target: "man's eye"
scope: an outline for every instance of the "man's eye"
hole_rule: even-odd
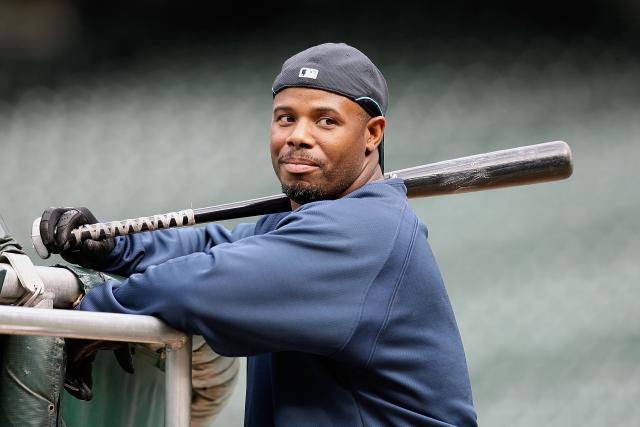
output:
[[[276,117],[276,121],[282,123],[292,123],[294,120],[292,116],[287,114],[284,114]]]
[[[334,119],[327,117],[323,117],[325,118],[321,118],[318,122],[320,125],[327,126],[332,126],[337,124],[337,123]]]

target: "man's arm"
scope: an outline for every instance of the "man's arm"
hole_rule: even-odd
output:
[[[123,282],[110,281],[86,296],[79,308],[85,310],[154,315],[176,328],[194,334],[203,335],[214,350],[223,355],[249,355],[263,352],[293,350],[326,355],[339,351],[348,340],[356,324],[367,289],[383,266],[394,237],[395,226],[377,229],[375,215],[348,216],[340,220],[327,215],[322,209],[308,209],[304,214],[294,212],[287,217],[279,228],[271,232],[212,247],[209,252],[197,252],[146,268],[143,274],[134,274]]]
[[[162,230],[119,237],[115,238],[116,242],[115,248],[105,259],[103,271],[126,276],[136,273],[143,273],[149,266],[161,264],[171,259],[199,252],[205,252],[210,250],[213,246],[224,243],[231,243],[254,234],[255,224],[240,224],[231,231],[222,226],[215,224],[211,224],[204,228],[186,228]]]

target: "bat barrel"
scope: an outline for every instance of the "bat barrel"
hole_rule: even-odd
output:
[[[408,190],[408,197],[423,197],[468,192],[551,181],[568,178],[572,173],[572,155],[570,147],[563,140],[492,152],[400,170],[392,173],[404,180]]]

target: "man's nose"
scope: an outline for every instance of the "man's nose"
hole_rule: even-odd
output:
[[[315,140],[313,138],[311,130],[312,123],[307,120],[298,120],[295,124],[291,134],[287,137],[286,142],[287,146],[294,148],[311,148],[315,144]]]

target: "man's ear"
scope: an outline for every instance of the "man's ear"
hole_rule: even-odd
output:
[[[385,117],[381,116],[370,118],[366,125],[366,148],[367,154],[375,151],[382,140],[386,123]]]

